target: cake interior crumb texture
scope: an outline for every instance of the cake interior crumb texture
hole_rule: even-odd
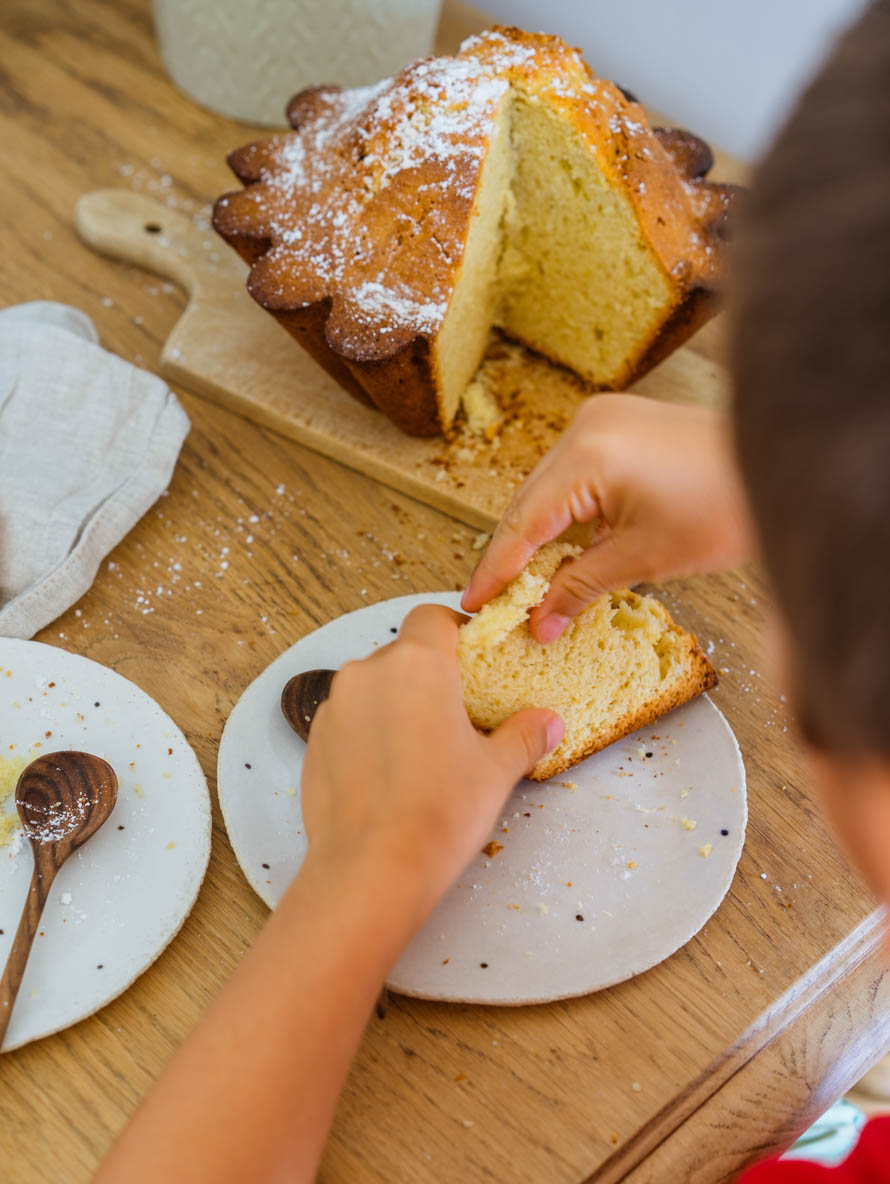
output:
[[[495,322],[511,335],[574,370],[593,384],[618,384],[637,359],[636,354],[655,335],[672,295],[667,279],[645,243],[627,198],[606,181],[595,156],[572,125],[549,107],[519,94],[513,99],[511,131],[515,163],[504,228],[499,307]]]
[[[511,104],[508,97],[502,101],[493,125],[490,147],[483,164],[473,218],[469,226],[463,258],[456,284],[437,338],[434,364],[438,371],[441,422],[447,426],[453,422],[465,391],[478,368],[488,343],[491,326],[500,316],[502,297],[498,266],[502,251],[502,228],[513,168],[513,150],[511,140]]]
[[[579,553],[579,548],[558,541],[541,549],[525,570],[460,630],[459,649],[465,704],[475,726],[491,731],[512,714],[526,707],[545,707],[557,712],[567,725],[561,745],[535,766],[530,776],[539,781],[563,772],[585,757],[645,725],[717,684],[716,673],[693,636],[678,626],[658,600],[625,589],[599,597],[577,617],[558,640],[544,647],[532,637],[528,624],[529,611],[541,601],[558,566]]]
[[[645,241],[628,199],[609,183],[580,133],[554,110],[514,85],[505,95],[492,135],[492,145],[486,158],[460,272],[437,340],[436,355],[441,395],[440,415],[445,426],[453,421],[463,393],[481,361],[492,325],[556,362],[569,367],[594,387],[621,387],[662,325],[673,295],[668,279]]]

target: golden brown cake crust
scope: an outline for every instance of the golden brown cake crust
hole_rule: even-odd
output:
[[[287,116],[295,131],[251,144],[231,154],[228,162],[245,187],[216,201],[213,226],[251,266],[247,289],[344,387],[364,401],[371,401],[410,434],[429,435],[442,431],[432,348],[455,285],[495,115],[513,86],[549,104],[584,137],[604,174],[630,201],[642,232],[670,283],[673,312],[653,340],[643,341],[615,385],[626,386],[687,338],[713,311],[723,268],[722,230],[735,190],[703,180],[711,159],[706,145],[684,132],[651,130],[641,107],[611,83],[595,78],[577,51],[558,38],[497,27],[465,43],[454,58],[427,59],[372,87],[351,91],[314,86],[291,99]]]
[[[718,685],[718,677],[714,668],[699,646],[697,638],[674,626],[674,631],[682,636],[688,655],[689,669],[685,677],[676,683],[665,693],[649,702],[640,710],[629,712],[600,733],[595,739],[581,749],[556,759],[543,758],[527,776],[529,780],[543,781],[563,773],[588,757],[641,728],[653,723],[664,715]]]

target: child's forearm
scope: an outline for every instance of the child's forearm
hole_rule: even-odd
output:
[[[179,1184],[241,1184],[248,1180],[299,1182],[313,1180],[344,1079],[385,975],[421,918],[383,869],[347,864],[341,875],[336,867],[315,867],[309,860],[232,979],[172,1061],[98,1172],[97,1184],[175,1181]]]

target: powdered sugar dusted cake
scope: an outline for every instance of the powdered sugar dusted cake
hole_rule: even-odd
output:
[[[723,228],[735,189],[703,180],[712,160],[705,144],[685,132],[650,128],[641,107],[610,82],[595,78],[578,53],[557,38],[498,28],[466,41],[456,56],[423,60],[375,86],[354,90],[325,86],[304,90],[290,102],[287,114],[294,131],[251,144],[231,154],[229,163],[246,188],[218,199],[213,226],[251,265],[248,290],[352,394],[375,405],[411,434],[434,434],[450,427],[494,326],[578,374],[595,389],[620,388],[663,358],[712,314],[724,266]]]

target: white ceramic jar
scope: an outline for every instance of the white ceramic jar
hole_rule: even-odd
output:
[[[348,86],[367,85],[393,73],[411,61],[430,53],[441,0],[154,0],[155,21],[162,59],[174,82],[196,101],[226,115],[254,123],[282,126],[284,105],[294,93],[311,84],[329,82]]]

